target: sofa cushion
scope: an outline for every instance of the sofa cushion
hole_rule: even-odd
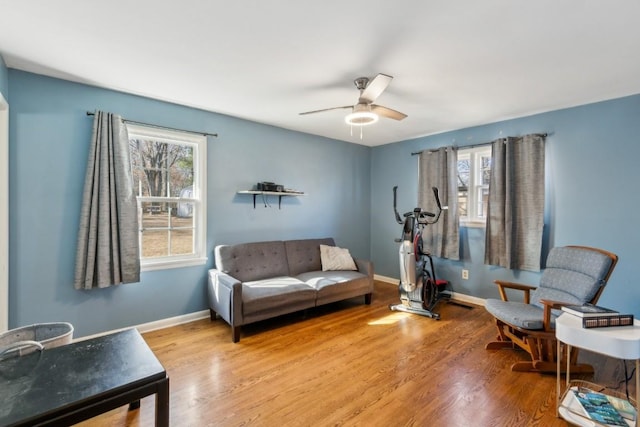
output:
[[[320,270],[316,271],[312,271],[299,274],[295,278],[312,286],[318,290],[327,285],[351,281],[356,279],[367,278],[367,276],[357,271],[323,271]]]
[[[348,249],[336,247],[334,246],[320,245],[321,262],[323,271],[342,270],[357,270],[355,263]]]
[[[497,299],[490,298],[485,300],[485,309],[496,318],[508,323],[525,329],[536,330],[540,330],[544,329],[544,314],[543,309],[535,305],[509,301],[507,302]],[[552,328],[555,324],[556,315],[552,314],[551,318]]]
[[[242,295],[243,307],[243,312],[245,315],[264,311],[270,311],[285,306],[294,306],[298,303],[308,301],[310,306],[314,305],[316,290],[308,284],[296,278],[280,276],[268,279],[248,282],[243,283]]]
[[[322,238],[319,239],[289,240],[284,242],[289,268],[289,274],[294,277],[304,272],[321,270],[322,268],[320,253],[320,245],[336,246],[333,238]]]
[[[220,245],[215,247],[215,260],[217,268],[222,271],[243,282],[258,280],[281,276],[288,276],[289,272],[284,242],[280,241],[269,241],[267,242],[260,242],[230,245]]]
[[[368,276],[357,271],[314,271],[301,274],[295,277],[314,287],[317,291],[317,305],[352,297],[358,295],[362,295],[371,292],[371,283]]]
[[[603,253],[574,247],[556,247],[551,250],[547,259],[546,267],[537,289],[531,295],[531,303],[542,308],[541,299],[547,299],[579,305],[591,300],[604,282],[604,278],[611,265],[611,259]]]

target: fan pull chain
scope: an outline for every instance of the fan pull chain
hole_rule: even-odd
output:
[[[360,139],[363,140],[363,126],[360,126]],[[353,125],[350,125],[350,136],[353,137]]]

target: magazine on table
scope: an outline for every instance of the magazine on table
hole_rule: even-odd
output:
[[[562,311],[581,317],[588,317],[609,316],[619,314],[619,312],[614,310],[603,307],[590,304],[586,304],[582,305],[574,305],[562,306]]]
[[[574,414],[579,414],[598,423],[598,425],[617,426],[624,427],[631,426],[635,426],[636,410],[628,401],[591,390],[587,388],[573,386],[566,395],[562,405],[565,410],[559,411],[568,421],[572,421],[580,425],[595,425],[586,419],[575,416]]]
[[[606,395],[606,397],[612,405],[620,414],[624,418],[628,420],[635,421],[637,416],[637,412],[635,407],[627,400],[610,395]]]

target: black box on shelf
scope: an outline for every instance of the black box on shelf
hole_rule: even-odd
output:
[[[280,192],[284,191],[284,186],[279,184],[276,184],[272,182],[259,182],[256,187],[258,191]]]

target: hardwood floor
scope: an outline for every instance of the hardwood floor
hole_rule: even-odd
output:
[[[240,343],[231,343],[230,327],[222,321],[203,320],[148,333],[143,336],[168,371],[171,391],[170,410],[172,426],[446,426],[567,426],[565,422],[555,417],[555,375],[510,372],[512,362],[526,359],[527,353],[515,350],[486,351],[483,346],[495,336],[495,327],[483,307],[468,308],[446,303],[438,305],[441,321],[390,311],[387,305],[397,302],[397,287],[377,282],[372,304],[367,307],[360,298],[300,313],[244,327]],[[142,399],[141,409],[130,411],[123,407],[83,423],[84,426],[153,426],[154,397]],[[597,378],[584,378],[615,386],[624,377],[621,362],[582,352],[581,359],[595,365]]]

